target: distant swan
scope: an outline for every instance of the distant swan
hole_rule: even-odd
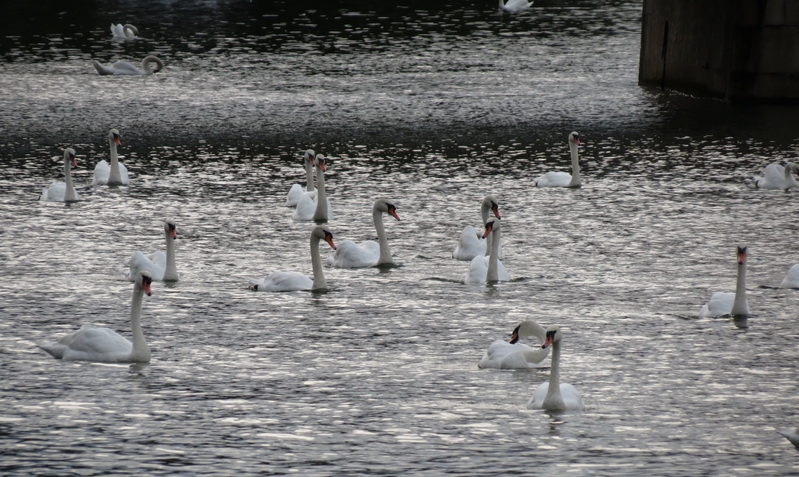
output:
[[[297,221],[303,221],[326,222],[332,219],[332,212],[330,202],[326,194],[324,173],[326,170],[326,158],[321,154],[317,154],[315,158],[317,187],[316,194],[306,193],[300,197],[293,215],[293,219]]]
[[[396,211],[396,206],[384,199],[376,199],[373,205],[373,221],[378,237],[378,242],[366,241],[359,245],[350,240],[346,240],[340,243],[335,252],[330,259],[332,266],[342,268],[361,268],[393,263],[383,222],[383,214],[387,213],[397,220],[401,220]]]
[[[314,178],[315,154],[313,150],[309,149],[304,154],[303,162],[306,173],[306,187],[304,188],[299,184],[293,184],[287,195],[285,205],[288,207],[296,207],[301,197],[306,193],[311,193],[315,194]]]
[[[744,317],[750,314],[746,298],[746,271],[747,247],[737,247],[737,269],[736,292],[717,292],[713,293],[708,303],[703,306],[699,313],[699,317],[718,317],[726,315],[731,315],[740,317]]]
[[[323,290],[327,288],[326,282],[324,277],[319,249],[319,244],[320,240],[324,240],[335,250],[332,233],[325,225],[318,225],[312,230],[310,240],[310,249],[313,273],[313,281],[302,273],[291,271],[281,271],[272,273],[264,279],[260,280],[250,280],[251,289],[258,291],[278,292],[287,291],[312,290]]]
[[[579,134],[576,132],[571,132],[568,136],[568,141],[570,150],[572,174],[561,172],[549,172],[536,179],[535,184],[538,187],[562,187],[575,188],[581,186],[580,167],[578,153],[578,147],[580,144]]]
[[[528,2],[527,0],[509,0],[504,4],[503,0],[499,0],[499,6],[500,10],[509,13],[518,13],[525,10],[530,8],[533,3],[532,1]]]
[[[483,238],[493,235],[490,252],[490,256],[476,256],[471,260],[465,280],[466,284],[475,284],[492,283],[500,281],[509,281],[509,276],[507,270],[498,258],[501,237],[500,226],[500,219],[491,217],[486,223]]]
[[[164,229],[166,244],[166,254],[161,251],[156,251],[148,257],[140,251],[136,251],[130,260],[129,265],[130,269],[129,280],[133,280],[140,271],[147,270],[154,281],[175,282],[179,280],[175,260],[175,251],[176,227],[174,222],[170,220],[164,220]]]
[[[108,134],[108,138],[110,149],[110,164],[104,160],[97,163],[94,170],[94,177],[92,185],[99,185],[106,184],[110,186],[115,185],[129,185],[128,171],[125,165],[120,163],[118,159],[117,146],[122,144],[119,132],[115,129],[111,129]]]
[[[482,239],[482,231],[478,233],[476,229],[471,226],[467,226],[461,234],[455,249],[452,255],[454,259],[465,261],[470,261],[475,257],[479,255],[487,255],[490,251],[490,244],[492,236],[490,234],[486,239]],[[481,205],[481,212],[482,224],[481,229],[487,221],[489,216],[489,212],[493,212],[495,217],[500,218],[498,203],[497,199],[492,196],[486,196]],[[500,244],[499,260],[503,258]]]
[[[84,325],[77,331],[61,338],[56,342],[46,342],[38,345],[57,359],[68,360],[78,360],[111,363],[126,363],[135,362],[146,363],[150,361],[150,350],[146,342],[140,323],[143,294],[151,295],[151,278],[147,271],[142,271],[135,277],[130,316],[132,335],[132,342],[117,333],[109,328]]]
[[[126,61],[117,61],[113,64],[103,65],[93,59],[93,64],[99,75],[150,75],[160,71],[164,68],[164,64],[157,56],[149,55],[143,59],[141,69]]]
[[[76,154],[74,148],[66,148],[64,151],[64,166],[65,182],[55,181],[48,187],[43,189],[40,200],[45,201],[68,202],[72,202],[81,200],[80,195],[75,191],[71,174],[71,167],[77,167]]]
[[[786,190],[797,187],[797,181],[792,174],[799,174],[799,165],[793,162],[789,162],[784,166],[776,163],[772,163],[768,165],[763,169],[762,176],[754,176],[755,183],[756,187],[763,189],[782,189]]]
[[[517,369],[537,368],[549,354],[550,348],[537,347],[532,348],[517,341],[531,336],[537,338],[542,345],[546,339],[546,330],[536,322],[531,320],[527,320],[520,323],[513,331],[509,342],[502,340],[496,340],[491,344],[478,364],[478,368]]]
[[[138,34],[138,29],[131,24],[113,24],[112,22],[110,29],[112,36],[112,40],[135,40]]]
[[[540,383],[526,406],[531,409],[541,409],[554,411],[577,410],[585,409],[579,392],[570,384],[560,382],[559,374],[562,333],[557,326],[550,326],[546,332],[546,338],[542,348],[552,345],[552,356],[549,382]]]

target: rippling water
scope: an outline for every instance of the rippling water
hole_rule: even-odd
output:
[[[750,177],[766,163],[796,158],[795,110],[778,107],[740,107],[641,88],[636,83],[641,4],[637,1],[538,1],[531,11],[514,17],[497,15],[493,3],[325,6],[307,10],[281,3],[194,3],[180,7],[151,1],[131,10],[113,3],[83,16],[65,8],[64,31],[11,33],[2,39],[4,60],[0,65],[0,221],[0,371],[0,437],[3,474],[143,474],[298,473],[302,475],[376,474],[785,475],[799,472],[796,450],[773,428],[797,424],[797,291],[776,288],[787,269],[799,260],[794,193],[754,190]],[[254,293],[246,282],[280,269],[310,272],[307,223],[296,223],[282,203],[291,183],[302,182],[301,153],[310,146],[332,158],[326,182],[336,215],[329,225],[337,241],[374,238],[370,203],[378,196],[394,199],[402,221],[385,222],[397,268],[350,270],[326,268],[327,293]],[[154,355],[149,365],[120,366],[55,361],[35,344],[93,322],[128,334],[131,285],[124,278],[132,251],[164,249],[161,218],[172,217],[178,226],[177,261],[181,282],[156,285],[144,304],[144,330]],[[550,370],[510,371],[478,370],[477,362],[489,344],[529,317],[565,331],[562,377],[581,391],[588,409],[559,415],[525,409],[525,403]],[[512,281],[485,288],[462,284],[468,264],[449,258],[464,225],[479,225],[479,203],[488,192],[501,199],[505,261]],[[746,322],[696,317],[711,292],[734,289],[737,244],[749,245],[748,297],[753,314]],[[130,187],[90,187],[92,166],[108,155],[105,135],[111,126],[123,132],[122,155],[133,177]],[[568,165],[567,133],[579,130],[585,185],[579,190],[535,190],[533,178]],[[149,78],[100,78],[89,59],[139,58],[155,51],[167,61],[167,70]],[[78,150],[76,181],[84,201],[69,205],[37,202],[41,189],[61,174],[61,146]],[[107,23],[134,22],[146,39],[123,45],[108,42]]]

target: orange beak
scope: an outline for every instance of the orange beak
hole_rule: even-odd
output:
[[[329,236],[325,237],[325,240],[330,246],[333,250],[336,250],[336,247],[333,241],[333,240],[332,236]]]
[[[496,218],[500,218],[501,219],[498,206],[493,204],[492,211]]]

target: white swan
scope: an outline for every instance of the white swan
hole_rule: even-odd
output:
[[[530,8],[533,3],[532,1],[528,2],[527,0],[509,0],[505,4],[503,0],[499,0],[499,6],[500,10],[509,13],[518,13],[525,10]]]
[[[140,69],[126,61],[117,61],[113,64],[103,65],[94,60],[92,62],[99,75],[150,75],[160,71],[164,68],[164,64],[157,56],[149,55],[142,60],[142,68]]]
[[[110,186],[115,185],[129,185],[129,179],[128,172],[125,165],[119,162],[117,151],[117,146],[122,144],[120,135],[117,129],[111,129],[108,134],[108,138],[110,149],[110,164],[104,160],[97,163],[94,170],[94,176],[92,185],[100,185],[105,184]]]
[[[133,280],[140,271],[145,270],[149,272],[153,280],[158,281],[171,282],[175,282],[179,280],[175,262],[175,251],[176,227],[174,222],[168,219],[164,221],[164,230],[166,242],[166,254],[161,251],[156,251],[148,257],[140,251],[136,251],[129,262],[130,271],[129,274],[129,280]]]
[[[500,339],[495,341],[491,344],[478,364],[478,368],[517,369],[537,368],[549,354],[550,347],[540,347],[532,348],[517,341],[530,336],[537,338],[542,345],[546,339],[546,329],[533,320],[527,320],[520,323],[513,331],[509,342]]]
[[[793,162],[789,162],[784,166],[776,163],[772,163],[766,166],[762,172],[762,176],[753,176],[757,188],[766,189],[781,189],[786,190],[797,187],[797,181],[792,174],[799,174],[799,165]]]
[[[84,325],[77,331],[61,338],[56,342],[46,342],[38,345],[57,359],[68,360],[78,360],[111,363],[124,363],[135,362],[146,363],[150,361],[150,350],[146,342],[140,323],[143,294],[151,295],[151,278],[147,271],[142,271],[135,277],[130,316],[132,332],[132,342],[108,328]]]
[[[400,221],[395,205],[384,199],[376,199],[373,205],[373,221],[378,237],[378,242],[366,241],[359,245],[350,240],[346,240],[340,243],[333,254],[328,258],[332,266],[342,268],[361,268],[393,263],[383,222],[383,214],[386,213]]]
[[[467,226],[462,232],[452,256],[457,260],[468,261],[479,255],[487,255],[490,251],[490,244],[492,236],[490,234],[486,239],[482,239],[482,232],[478,232],[473,226]],[[481,205],[481,212],[482,224],[486,223],[489,216],[489,212],[493,212],[495,217],[500,218],[498,203],[497,199],[492,196],[486,196]],[[500,243],[499,260],[503,258],[502,248]]]
[[[326,194],[324,173],[326,170],[326,158],[321,154],[317,154],[314,160],[316,168],[316,182],[317,180],[316,194],[307,193],[302,196],[298,202],[292,218],[297,221],[305,221],[326,222],[332,219],[332,208]]]
[[[483,238],[493,235],[490,252],[489,256],[476,256],[471,260],[465,280],[466,284],[475,284],[492,283],[500,281],[509,281],[509,276],[507,270],[498,257],[501,237],[500,228],[500,218],[491,217],[486,223]]]
[[[744,317],[750,314],[746,298],[746,270],[747,248],[738,246],[737,249],[737,269],[736,292],[717,292],[713,293],[708,303],[703,306],[699,313],[699,317],[718,317],[726,315],[731,315],[740,317]]]
[[[331,248],[336,249],[331,231],[325,225],[318,225],[312,230],[310,240],[310,246],[313,275],[313,281],[302,273],[291,271],[282,271],[273,273],[261,280],[250,280],[251,289],[258,291],[278,292],[287,291],[310,290],[323,290],[327,288],[326,282],[324,277],[319,249],[319,244],[320,240],[324,240],[329,244]]]
[[[788,288],[799,289],[799,264],[794,264],[789,270],[784,278],[781,283],[780,288]]]
[[[304,189],[300,184],[293,184],[287,195],[285,205],[289,207],[295,207],[304,193],[315,193],[314,178],[315,154],[313,150],[310,149],[305,152],[303,162],[306,173],[306,185]]]
[[[134,25],[130,24],[115,24],[111,23],[110,30],[112,34],[112,40],[135,40],[138,34],[138,29]]]
[[[778,433],[786,438],[799,450],[799,428],[789,428],[785,427],[787,428],[782,428],[776,429]]]
[[[43,189],[40,200],[44,201],[71,202],[82,200],[80,196],[75,190],[71,174],[71,167],[77,167],[76,154],[74,148],[66,148],[64,151],[64,166],[65,182],[55,181],[49,186]]]
[[[581,186],[580,165],[579,166],[578,147],[580,145],[579,134],[576,132],[571,132],[568,136],[568,141],[570,150],[572,174],[561,172],[549,172],[536,179],[535,184],[538,187],[564,187],[573,188]]]
[[[583,401],[578,391],[570,384],[560,382],[559,372],[560,364],[560,346],[562,338],[562,333],[557,326],[550,326],[546,332],[546,338],[542,348],[552,345],[552,352],[550,376],[549,382],[541,383],[536,389],[532,397],[528,402],[527,407],[531,409],[541,409],[554,411],[577,410],[584,409]]]

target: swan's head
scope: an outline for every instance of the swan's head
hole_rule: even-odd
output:
[[[482,207],[488,210],[491,210],[495,217],[501,218],[498,205],[498,202],[496,198],[492,196],[485,197],[483,202]]]
[[[396,211],[396,206],[392,203],[385,199],[377,199],[374,204],[373,209],[383,213],[387,213],[393,217],[397,220],[401,220]]]
[[[175,222],[167,218],[164,222],[164,229],[166,234],[172,239],[176,239],[176,233],[177,235]]]
[[[134,25],[130,24],[125,24],[123,28],[124,33],[127,38],[133,38],[138,35],[138,30]]]
[[[64,159],[70,163],[72,167],[77,167],[76,154],[75,150],[72,148],[66,148],[64,151]]]
[[[304,161],[309,162],[312,164],[314,163],[315,153],[312,149],[309,149],[305,151],[304,156]]]
[[[485,225],[485,231],[481,238],[485,238],[495,231],[498,231],[500,228],[500,218],[490,218]]]
[[[320,153],[321,154],[316,154],[315,159],[315,163],[318,168],[323,172],[326,172],[326,159],[324,155]]]
[[[562,334],[558,326],[550,326],[546,331],[546,337],[544,342],[540,348],[546,348],[555,343],[559,343],[562,338]]]
[[[788,169],[789,169],[795,174],[799,174],[799,165],[796,165],[798,164],[792,162],[788,162],[785,167]]]
[[[312,232],[312,236],[327,242],[333,250],[336,250],[336,246],[333,241],[333,235],[327,226],[319,225],[314,228]]]
[[[737,261],[738,265],[743,265],[746,263],[747,251],[747,247],[742,247],[738,246],[737,249]]]
[[[579,134],[575,131],[574,131],[569,134],[568,139],[569,143],[571,144],[580,145],[580,141]]]
[[[522,322],[513,330],[509,343],[514,344],[521,339],[531,336],[535,335],[534,328],[540,326],[535,322],[531,320],[527,320]]]
[[[135,286],[140,288],[150,297],[152,293],[151,287],[152,279],[150,272],[146,271],[140,271],[136,276],[135,282]]]
[[[121,136],[118,130],[116,129],[111,129],[109,132],[108,136],[109,140],[110,141],[117,145],[121,145]]]

